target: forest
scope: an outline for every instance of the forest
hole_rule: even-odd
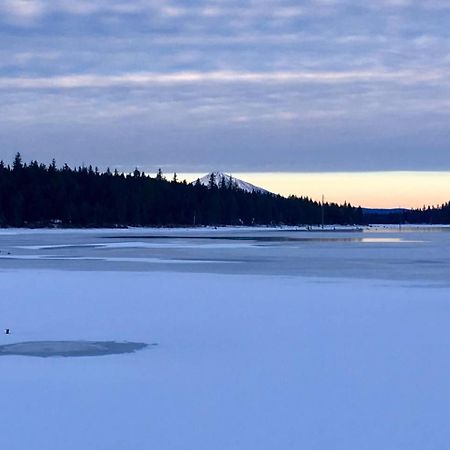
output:
[[[0,160],[0,227],[101,227],[156,226],[255,225],[322,225],[322,204],[308,198],[292,196],[285,197],[268,193],[248,192],[238,189],[232,181],[218,183],[211,177],[208,187],[198,183],[189,184],[185,181],[178,181],[176,175],[171,180],[167,180],[160,169],[154,178],[137,169],[132,173],[126,174],[108,169],[102,172],[92,166],[72,168],[66,164],[58,168],[54,160],[48,165],[32,161],[26,164],[18,152],[11,166]],[[345,204],[325,203],[323,210],[324,224],[359,225],[373,223],[398,224],[450,224],[450,202],[437,207],[425,206],[420,209],[404,210],[393,213],[366,214],[362,208]]]
[[[421,208],[408,210],[404,210],[393,213],[373,213],[369,215],[364,215],[365,221],[366,223],[370,222],[380,224],[427,224],[431,225],[450,224],[450,201],[439,206],[424,206]]]
[[[305,197],[286,197],[267,193],[247,192],[240,190],[231,182],[217,184],[213,178],[207,187],[197,182],[189,185],[186,181],[178,181],[176,175],[170,180],[166,179],[160,169],[154,178],[136,169],[133,173],[127,174],[109,170],[101,171],[91,166],[71,168],[66,164],[59,168],[54,160],[48,165],[34,161],[25,164],[18,152],[11,165],[0,162],[0,227],[101,227],[152,226],[255,225],[318,225],[322,223],[322,204]],[[323,216],[325,224],[364,224],[363,210],[347,204],[324,203]]]

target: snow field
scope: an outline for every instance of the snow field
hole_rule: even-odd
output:
[[[449,289],[430,286],[414,287],[402,282],[312,279],[280,276],[252,276],[158,272],[79,272],[40,270],[0,271],[0,317],[3,328],[10,327],[13,335],[0,337],[0,344],[39,340],[133,341],[159,344],[133,354],[97,357],[63,358],[0,357],[2,396],[0,419],[0,445],[11,450],[112,450],[133,449],[182,450],[369,449],[444,449],[450,439],[450,364]]]

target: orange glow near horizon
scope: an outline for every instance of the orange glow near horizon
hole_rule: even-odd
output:
[[[450,201],[450,172],[354,172],[300,173],[254,173],[248,172],[246,173],[231,173],[235,177],[244,180],[278,194],[286,196],[290,195],[305,196],[319,201],[323,194],[328,202],[342,203],[346,201],[354,205],[375,208],[395,208],[399,207],[414,208],[431,205],[438,205]],[[179,174],[179,179],[194,180],[205,175],[197,173]]]

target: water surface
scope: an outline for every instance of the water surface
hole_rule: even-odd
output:
[[[99,271],[164,271],[209,273],[320,277],[361,278],[449,283],[450,265],[450,233],[448,227],[376,227],[357,231],[310,231],[290,229],[239,228],[217,229],[180,229],[66,230],[10,230],[0,231],[0,269],[19,269],[24,268]]]

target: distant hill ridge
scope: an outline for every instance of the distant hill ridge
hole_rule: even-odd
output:
[[[231,175],[219,171],[215,171],[207,174],[198,180],[201,184],[205,186],[209,186],[210,181],[212,175],[214,179],[217,186],[219,186],[222,184],[222,180],[224,180],[227,186],[231,183],[236,188],[243,191],[251,193],[253,192],[265,194],[273,194],[265,189],[254,185],[250,183],[240,179],[236,178]],[[197,181],[193,182],[194,185]]]
[[[410,211],[410,209],[404,208],[363,208],[363,213],[368,215],[372,214],[383,214],[387,215],[394,214],[401,214]]]

